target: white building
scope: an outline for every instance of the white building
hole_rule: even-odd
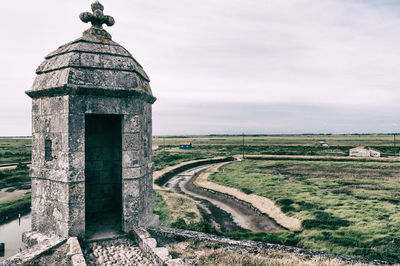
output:
[[[380,157],[381,155],[382,154],[378,151],[373,149],[369,149],[370,153],[370,156],[373,157]]]
[[[349,156],[360,157],[380,157],[380,152],[373,149],[362,147],[358,147],[350,149],[349,154]]]

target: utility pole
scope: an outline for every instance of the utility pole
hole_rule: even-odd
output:
[[[245,156],[244,155],[244,132],[242,135],[242,158],[244,161]]]
[[[394,138],[394,147],[396,147],[396,133],[393,134]]]

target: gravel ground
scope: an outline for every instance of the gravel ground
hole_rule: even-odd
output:
[[[152,260],[146,257],[136,244],[132,241],[128,239],[117,239],[119,240],[114,240],[91,242],[83,251],[87,265],[136,265],[140,266],[155,265]]]

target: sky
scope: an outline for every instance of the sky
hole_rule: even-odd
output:
[[[157,100],[153,106],[153,135],[217,134],[370,133],[400,132],[400,1],[386,0],[208,0],[197,1],[177,0],[102,0],[105,14],[113,16],[116,22],[112,27],[104,26],[117,42],[126,48],[144,68],[149,77],[153,93]],[[73,0],[65,1],[43,0],[27,1],[1,0],[2,21],[0,25],[0,136],[31,135],[31,100],[23,91],[30,90],[35,76],[35,70],[48,54],[63,44],[80,37],[89,26],[79,20],[79,13],[90,10],[91,1]]]

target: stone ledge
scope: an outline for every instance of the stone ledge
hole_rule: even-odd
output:
[[[130,233],[143,252],[153,259],[154,263],[158,265],[184,265],[183,260],[179,259],[172,259],[167,248],[163,247],[157,247],[157,243],[156,239],[151,237],[150,233],[144,228],[136,228]]]
[[[271,250],[281,251],[301,256],[310,257],[318,256],[329,259],[338,259],[344,262],[344,264],[352,264],[361,263],[371,265],[388,265],[386,262],[377,260],[368,260],[360,258],[326,253],[318,251],[309,250],[300,248],[268,243],[259,241],[245,240],[238,240],[206,233],[158,226],[159,227],[146,227],[148,233],[163,245],[168,243],[184,241],[192,239],[199,239],[203,241],[208,241],[215,242],[223,246],[234,246],[242,248],[257,248]]]
[[[37,233],[32,232],[28,232],[30,236],[24,236],[30,241],[27,243],[34,244],[31,248],[23,251],[11,257],[0,263],[1,266],[13,266],[17,265],[28,264],[32,262],[50,250],[58,248],[66,242],[66,238],[61,238],[57,236],[50,237]],[[34,245],[35,241],[39,241],[41,242],[35,244]]]
[[[29,90],[24,92],[33,99],[43,97],[50,97],[68,95],[84,95],[99,96],[123,98],[127,97],[131,97],[138,98],[144,101],[152,104],[156,101],[156,97],[152,96],[145,92],[134,90],[127,90],[123,88],[103,88],[84,86],[79,86],[67,85],[69,86],[58,87],[39,90]]]
[[[69,250],[67,254],[68,258],[69,258],[70,264],[72,266],[85,266],[87,265],[85,261],[84,256],[83,254],[78,240],[77,237],[70,237],[67,241],[68,246],[69,244]]]

